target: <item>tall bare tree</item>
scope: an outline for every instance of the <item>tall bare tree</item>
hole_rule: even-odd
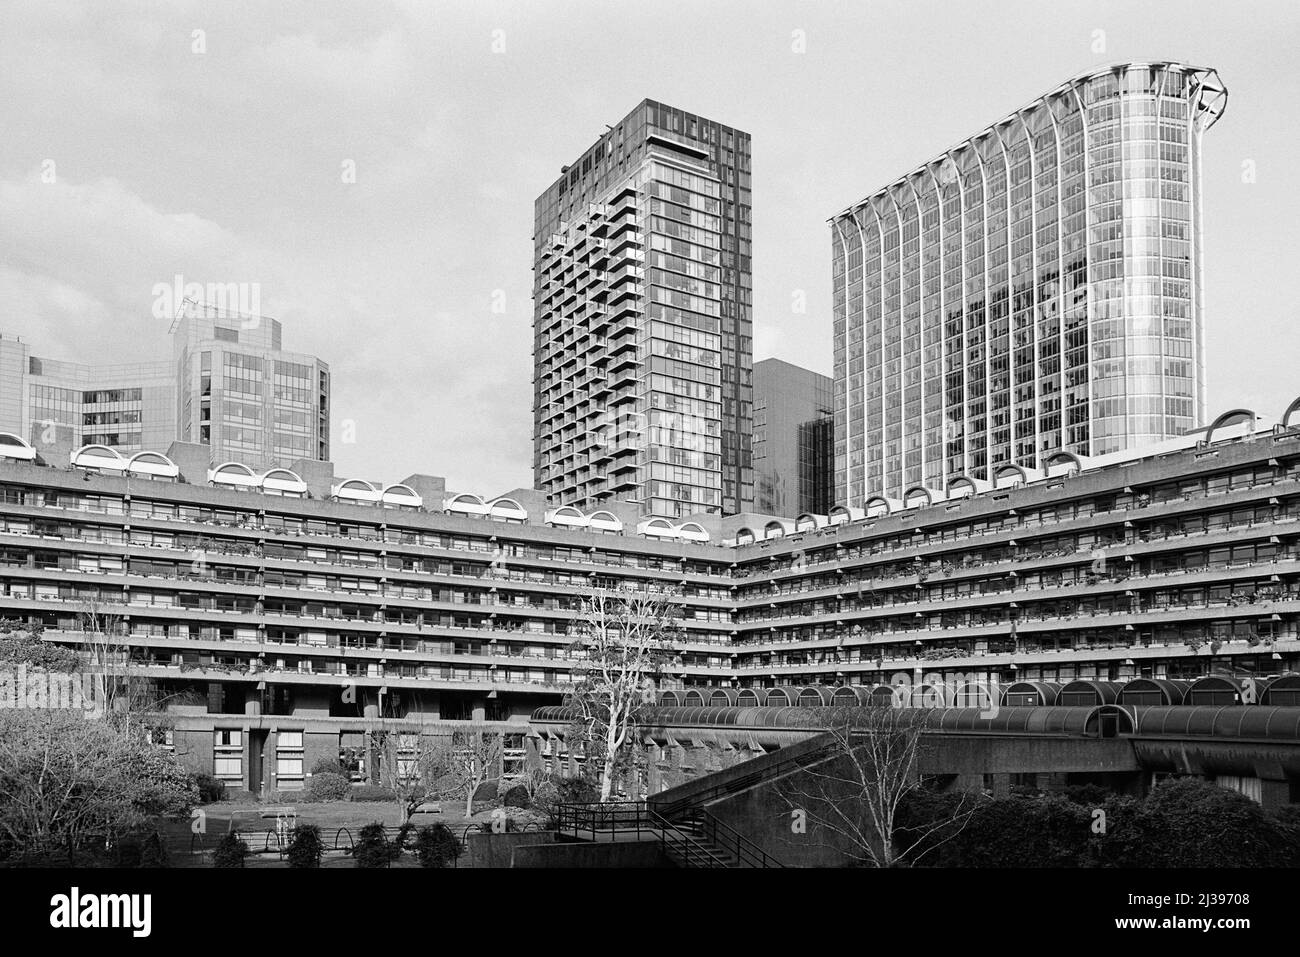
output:
[[[105,611],[97,601],[89,601],[77,615],[83,653],[96,682],[99,703],[107,715],[119,717],[129,721],[132,715],[151,706],[150,695],[142,678],[132,674],[129,643],[126,639],[122,617]]]
[[[792,812],[800,812],[805,819],[802,841],[839,850],[855,863],[878,867],[892,867],[914,862],[961,831],[974,809],[979,796],[960,791],[947,817],[901,829],[900,812],[906,798],[923,788],[920,767],[925,745],[923,736],[928,710],[876,706],[832,708],[817,716],[817,725],[826,727],[826,746],[822,757],[784,779],[777,788]]]
[[[578,624],[578,637],[569,650],[579,663],[574,670],[575,684],[567,697],[575,715],[572,739],[582,744],[588,768],[599,767],[600,801],[610,801],[617,773],[630,756],[636,739],[636,727],[644,709],[655,703],[655,685],[673,654],[673,646],[680,631],[680,606],[673,602],[673,590],[648,587],[634,588],[625,585],[614,588],[601,588],[584,600]]]
[[[107,720],[128,729],[138,726],[149,728],[155,734],[164,732],[172,724],[166,713],[169,705],[199,702],[200,696],[191,689],[164,695],[157,681],[142,673],[132,658],[130,637],[123,616],[106,611],[97,601],[91,600],[78,612],[79,652],[94,681],[98,703]]]

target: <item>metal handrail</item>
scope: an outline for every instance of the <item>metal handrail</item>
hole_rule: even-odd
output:
[[[684,833],[681,826],[666,820],[646,804],[645,812],[650,821],[660,826],[659,837],[666,850],[676,849],[684,858],[688,866],[699,866],[723,868],[727,867],[726,861],[701,842]],[[675,848],[673,842],[677,842],[680,846]],[[674,835],[669,838],[669,830]]]
[[[698,821],[707,838],[714,844],[734,853],[740,863],[759,868],[784,868],[784,864],[766,852],[754,842],[717,818],[702,807],[692,807],[686,812],[684,819],[690,821]]]
[[[609,802],[590,804],[561,804],[556,810],[556,829],[571,831],[575,837],[588,833],[594,841],[599,831],[630,831],[639,837],[643,834],[656,838],[670,855],[680,857],[689,866],[726,867],[726,862],[713,851],[691,836],[681,826],[662,817],[644,802]]]

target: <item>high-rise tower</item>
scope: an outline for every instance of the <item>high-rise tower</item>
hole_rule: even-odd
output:
[[[1008,466],[1036,469],[1054,452],[1097,455],[1167,439],[1203,424],[1205,413],[1204,301],[1201,232],[1201,135],[1225,110],[1227,93],[1214,70],[1158,61],[1114,66],[1068,81],[832,218],[836,502],[860,505],[871,495],[902,497],[912,487],[942,488],[959,474],[989,481]]]
[[[592,507],[612,498],[637,500],[646,515],[677,517],[700,512],[734,513],[750,509],[754,497],[751,456],[752,382],[750,135],[733,128],[647,99],[597,140],[536,201],[534,245],[534,484],[555,503]]]

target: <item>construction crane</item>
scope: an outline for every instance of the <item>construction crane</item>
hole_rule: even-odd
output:
[[[191,303],[197,306],[198,304],[197,300],[191,297],[185,297],[180,305],[176,314],[173,319],[169,330],[169,334],[174,334],[180,321],[183,317],[186,304]]]

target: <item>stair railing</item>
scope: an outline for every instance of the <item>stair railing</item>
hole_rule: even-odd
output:
[[[766,852],[754,842],[729,826],[701,807],[691,807],[680,820],[691,822],[708,842],[733,854],[741,866],[760,868],[781,868],[785,866],[776,858]]]

